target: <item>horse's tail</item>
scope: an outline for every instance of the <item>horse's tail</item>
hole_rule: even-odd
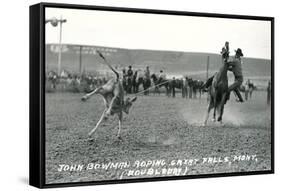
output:
[[[102,53],[97,50],[98,51],[96,51],[101,58],[106,62],[104,62],[116,75],[118,81],[119,79],[119,73],[110,65],[102,54]]]

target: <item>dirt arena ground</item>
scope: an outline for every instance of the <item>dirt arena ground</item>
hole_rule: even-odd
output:
[[[226,104],[222,125],[210,121],[206,127],[201,125],[207,106],[206,98],[198,99],[184,99],[179,96],[175,98],[169,98],[162,96],[139,96],[132,108],[129,115],[125,115],[124,123],[121,132],[122,140],[116,139],[118,122],[116,118],[110,118],[100,126],[90,139],[87,135],[97,122],[104,108],[102,98],[97,95],[85,102],[80,101],[82,94],[60,93],[46,93],[46,183],[58,183],[84,181],[92,181],[114,179],[119,179],[122,173],[123,178],[132,178],[151,177],[147,175],[129,176],[122,168],[105,170],[98,169],[88,170],[58,170],[61,164],[73,165],[84,164],[96,164],[127,161],[133,163],[137,160],[149,161],[162,159],[167,162],[160,168],[169,167],[171,160],[184,159],[200,159],[214,157],[219,158],[249,155],[256,155],[255,160],[251,161],[214,162],[208,163],[201,162],[188,166],[185,175],[266,170],[270,170],[271,166],[271,108],[266,103],[266,92],[255,92],[253,99],[241,104],[232,100]]]

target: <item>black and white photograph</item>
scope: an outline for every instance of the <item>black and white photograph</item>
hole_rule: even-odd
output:
[[[272,97],[272,67],[272,21],[268,19],[241,18],[190,14],[182,15],[144,12],[47,7],[45,9],[45,58],[45,79],[44,83],[45,91],[45,156],[44,160],[45,183],[50,185],[54,184],[108,181],[131,180],[176,177],[192,177],[208,175],[225,175],[239,173],[269,173],[273,171],[272,156]]]

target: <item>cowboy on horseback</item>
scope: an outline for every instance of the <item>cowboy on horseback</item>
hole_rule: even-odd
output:
[[[150,79],[150,70],[148,65],[145,70],[144,75],[146,79]]]
[[[228,66],[228,70],[232,71],[235,77],[235,81],[228,89],[228,93],[226,99],[227,101],[230,97],[230,93],[233,89],[237,97],[239,102],[244,102],[244,101],[240,93],[239,89],[243,81],[242,67],[241,56],[243,56],[242,50],[239,47],[236,51],[236,53],[233,61],[228,61],[229,57],[229,44],[230,43],[226,42],[224,47],[223,47],[221,52],[223,61],[224,64],[225,62]],[[211,76],[201,88],[204,90],[202,91],[208,91],[208,88],[211,86],[214,76]]]
[[[134,75],[132,68],[132,66],[129,66],[127,72],[127,81],[128,87],[127,91],[129,91],[126,93],[132,93],[132,89],[133,77],[133,73]]]
[[[166,80],[166,74],[164,74],[163,70],[160,70],[159,79],[158,83],[160,83],[165,80]]]
[[[241,58],[243,55],[242,51],[239,47],[236,51],[236,53],[233,61],[227,62],[227,63],[229,66],[229,70],[232,71],[235,77],[235,79],[234,83],[230,86],[229,85],[227,99],[229,99],[231,90],[232,91],[234,91],[238,97],[238,98],[240,102],[244,102],[244,101],[240,93],[239,89],[241,85],[243,82],[242,65]]]
[[[133,72],[131,64],[128,68],[127,72],[127,76],[130,77],[134,76],[133,75]]]

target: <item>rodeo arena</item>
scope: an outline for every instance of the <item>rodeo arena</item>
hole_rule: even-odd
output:
[[[191,165],[185,175],[265,170],[270,168],[271,112],[271,61],[264,59],[248,58],[242,47],[230,47],[232,42],[227,42],[218,47],[218,54],[151,50],[137,50],[107,47],[66,44],[46,44],[46,75],[45,79],[46,99],[46,182],[54,183],[100,180],[127,178],[156,177],[143,171],[142,175],[133,170],[126,174],[123,169],[113,167],[106,170],[98,168],[92,171],[74,171],[58,169],[58,164],[101,164],[142,161],[151,161],[162,159],[166,161],[166,165],[160,167],[169,169],[170,162],[174,159],[196,159],[208,158],[209,163],[200,163]],[[231,165],[213,161],[224,157],[237,157]],[[162,171],[157,176],[169,176]]]

